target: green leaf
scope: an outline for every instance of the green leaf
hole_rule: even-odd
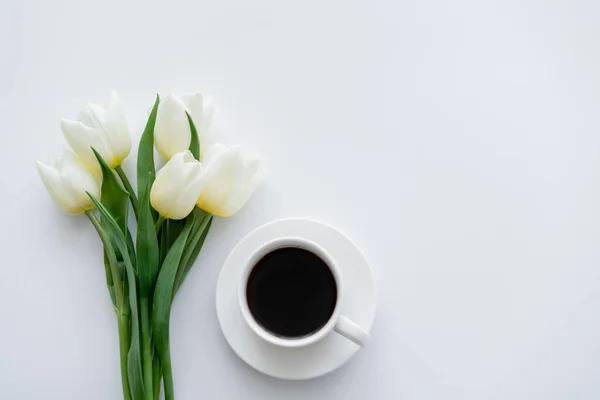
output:
[[[105,161],[96,150],[91,148],[100,164],[103,176],[101,191],[101,197],[107,209],[113,217],[123,232],[129,234],[127,226],[129,205],[128,204],[129,194],[121,185],[113,170],[107,165]],[[112,302],[116,309],[116,301],[114,284],[110,270],[109,262],[106,253],[107,249],[104,249],[104,262],[106,273],[106,277],[107,285]],[[117,260],[122,262],[123,258],[115,243],[113,243]],[[105,218],[102,216],[101,224],[105,224]],[[121,277],[124,277],[121,272]]]
[[[196,160],[200,160],[200,145],[197,130],[193,121],[189,113],[186,110],[186,116],[187,116],[190,127],[191,133],[191,140],[190,147],[189,149],[192,154]]]
[[[129,252],[129,256],[131,261],[133,265],[134,270],[137,274],[137,265],[136,260],[135,247],[132,236],[129,230],[128,229],[126,239],[127,245]]]
[[[106,248],[104,250],[104,260],[106,280],[107,285],[110,297],[112,302],[116,312],[117,309],[116,294],[115,292],[114,281],[112,277],[112,273],[110,269],[110,266]]]
[[[126,238],[121,229],[116,221],[104,205],[89,192],[88,195],[92,200],[104,219],[106,223],[101,229],[105,230],[115,243],[123,256],[124,260],[127,278],[129,296],[129,301],[131,316],[131,342],[128,357],[128,372],[130,385],[134,399],[145,399],[145,393],[143,383],[143,379],[142,362],[140,344],[140,335],[137,288],[137,282],[135,273],[132,262],[129,255]]]
[[[138,194],[141,195],[146,192],[147,188],[152,186],[155,178],[154,151],[154,130],[156,122],[157,113],[160,100],[159,96],[157,94],[155,102],[147,122],[141,138],[138,149],[137,171],[138,187]]]
[[[152,314],[153,330],[153,336],[156,349],[158,353],[163,370],[164,377],[165,399],[169,400],[174,398],[174,394],[169,339],[169,327],[171,307],[171,295],[173,288],[177,271],[185,246],[187,240],[194,222],[193,218],[187,220],[183,230],[169,251],[166,257],[158,277],[154,294],[154,298]]]
[[[148,298],[154,287],[159,267],[159,246],[153,217],[151,213],[150,196],[150,186],[147,186],[144,192],[142,192],[139,201],[139,214],[137,235],[136,242],[137,266],[140,286],[140,298]]]
[[[193,233],[189,236],[185,251],[179,266],[172,296],[173,298],[185,280],[189,272],[193,266],[200,252],[212,224],[213,216],[210,214],[206,213],[200,220],[197,216],[196,221],[200,221],[200,223],[195,225]]]
[[[102,170],[103,178],[101,192],[101,198],[104,205],[109,212],[113,217],[124,234],[127,232],[128,213],[129,207],[128,203],[129,199],[129,194],[122,186],[114,171],[109,167],[101,156],[96,150],[91,148],[100,164]]]
[[[138,201],[134,190],[126,174],[121,165],[116,166],[114,170],[119,177],[125,189],[129,194],[129,196],[136,220],[138,216]]]
[[[168,219],[164,223],[161,228],[159,234],[159,245],[160,249],[159,252],[160,256],[159,267],[159,271],[168,251],[175,241],[180,234],[184,227],[186,219],[182,220],[173,220]],[[187,217],[191,219],[191,216]]]
[[[122,278],[120,270],[125,268],[120,266],[116,257],[116,253],[111,237],[103,227],[100,221],[95,215],[94,210],[89,210],[85,213],[96,230],[103,244],[105,251],[105,263],[110,269],[111,278],[107,280],[117,315],[119,334],[119,341],[121,378],[124,400],[132,400],[128,374],[128,354],[130,346],[130,315],[127,285],[122,284]]]
[[[154,393],[154,399],[152,400],[159,400],[160,396],[160,384],[162,376],[162,369],[160,364],[160,360],[158,356],[156,356],[153,361],[153,388],[155,388]]]

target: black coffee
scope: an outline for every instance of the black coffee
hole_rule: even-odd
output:
[[[327,323],[334,311],[337,299],[337,288],[335,279],[329,267],[320,257],[309,251],[300,248],[288,247],[278,249],[266,255],[257,262],[249,275],[246,292],[249,309],[256,321],[266,330],[278,336],[292,338],[307,336],[317,331]]]

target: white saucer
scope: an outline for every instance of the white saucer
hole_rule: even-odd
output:
[[[334,332],[313,345],[300,348],[282,348],[272,345],[261,339],[252,331],[244,320],[238,305],[238,286],[245,263],[253,252],[264,243],[283,237],[297,237],[309,240],[323,247],[336,261],[341,273],[344,289],[341,301],[341,312],[368,332],[371,328],[376,312],[376,300],[373,275],[363,255],[353,242],[336,229],[318,222],[304,219],[284,219],[267,224],[250,233],[235,247],[227,259],[222,269],[218,280],[216,294],[216,306],[219,323],[226,340],[237,355],[248,364],[257,370],[270,376],[282,379],[299,380],[315,378],[331,372],[344,364],[358,351],[360,347]]]

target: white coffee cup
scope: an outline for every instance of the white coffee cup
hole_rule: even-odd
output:
[[[327,251],[315,243],[305,239],[292,237],[284,237],[265,243],[254,251],[247,261],[242,273],[238,289],[238,302],[243,317],[248,325],[257,336],[274,345],[283,347],[294,348],[305,346],[318,342],[331,333],[336,332],[362,347],[369,340],[369,333],[348,318],[342,315],[340,308],[343,289],[343,278],[337,265]],[[256,320],[250,311],[246,294],[247,285],[250,274],[257,263],[266,255],[280,248],[298,248],[309,251],[319,257],[329,268],[334,278],[337,289],[337,296],[334,310],[329,319],[321,328],[307,336],[296,338],[291,338],[278,336],[262,327]]]

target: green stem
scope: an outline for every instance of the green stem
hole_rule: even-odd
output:
[[[120,165],[114,168],[120,178],[125,188],[129,192],[129,196],[133,209],[137,221],[139,215],[138,206],[138,200],[131,184],[124,171]]]
[[[167,350],[162,354],[161,359],[161,363],[163,371],[164,386],[165,394],[165,400],[174,400],[175,396],[174,395],[174,385],[172,372],[172,368],[170,356],[170,351],[167,347]]]
[[[103,242],[109,262],[110,269],[114,285],[118,320],[120,356],[121,375],[123,395],[125,400],[131,400],[131,394],[128,373],[128,365],[127,360],[130,343],[129,313],[126,307],[124,300],[123,287],[120,274],[118,270],[118,265],[115,253],[110,239],[102,228],[100,222],[90,209],[86,214]]]
[[[186,247],[182,256],[181,262],[176,275],[174,289],[173,298],[181,283],[181,280],[189,262],[192,255],[195,247],[202,235],[208,224],[214,215],[206,213],[203,217],[201,222],[196,229],[190,236],[191,238],[188,243]]]
[[[148,399],[153,399],[153,379],[152,350],[150,334],[149,307],[149,303],[148,298],[142,298],[140,300],[141,326],[142,342],[142,350],[143,370],[144,386],[147,398]]]
[[[156,233],[158,233],[161,227],[165,221],[166,220],[163,216],[159,216],[158,220],[156,221],[155,226]]]
[[[130,344],[130,314],[120,314],[118,318],[119,339],[120,355],[120,360],[121,376],[124,400],[132,400],[131,393],[127,371],[128,369],[128,355]]]
[[[154,400],[159,400],[160,394],[160,384],[162,376],[162,370],[159,357],[156,353],[153,362],[153,380],[154,396]]]

